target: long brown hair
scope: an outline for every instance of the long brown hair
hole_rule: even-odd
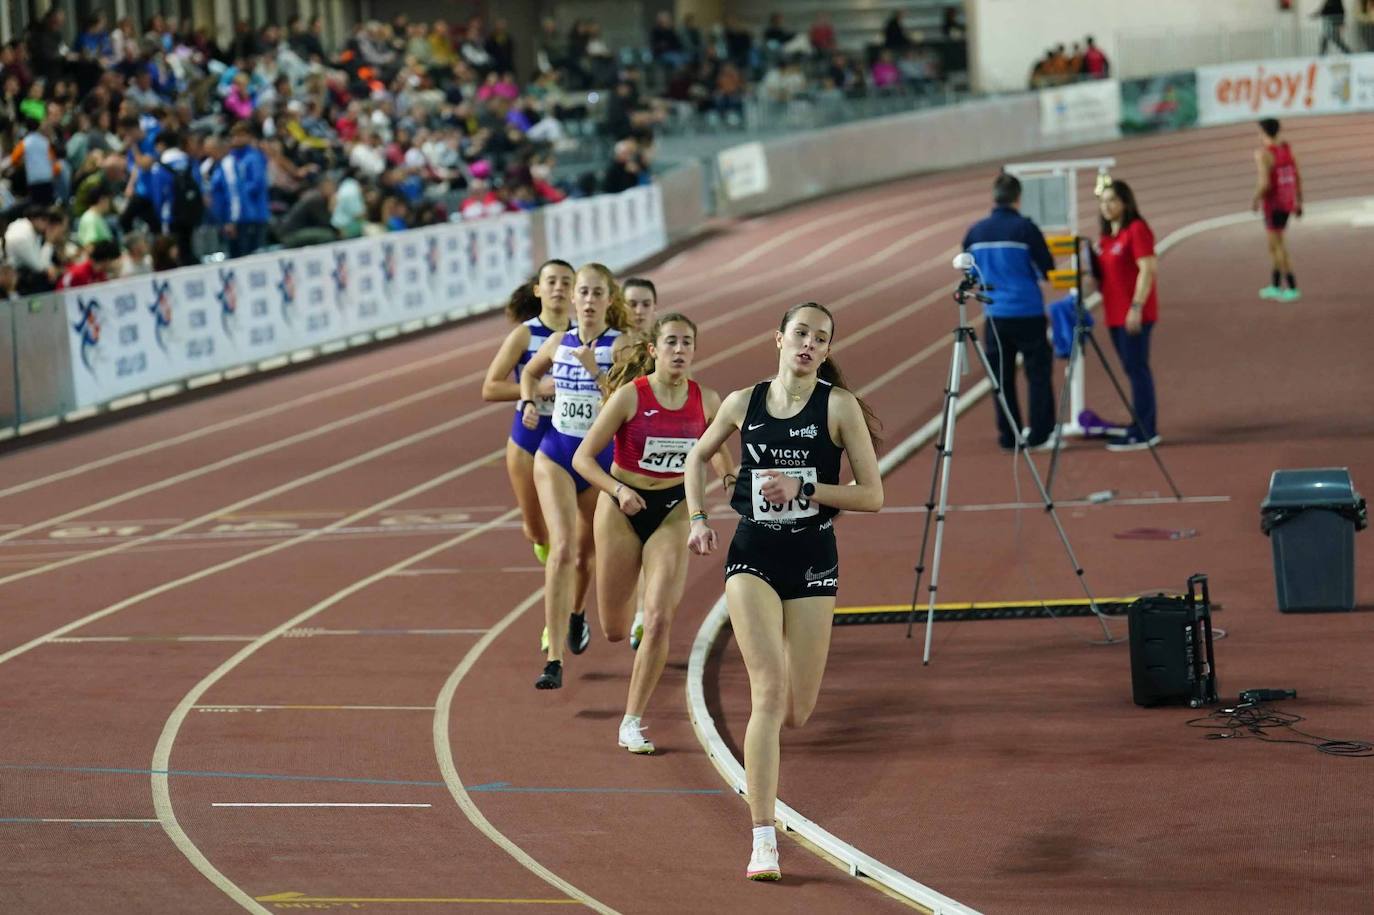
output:
[[[633,320],[624,297],[623,291],[610,269],[601,263],[591,262],[585,264],[576,272],[593,271],[600,273],[607,284],[610,300],[606,313],[606,322],[608,327],[624,332],[633,328]]]
[[[817,378],[830,384],[835,387],[850,391],[855,397],[862,411],[866,425],[876,447],[882,441],[880,433],[883,425],[868,403],[849,387],[839,367],[831,356],[827,355],[816,371]],[[784,314],[779,326],[779,332],[785,332],[787,326],[801,309],[811,308],[821,311],[831,321],[831,343],[832,347],[836,334],[836,322],[830,310],[817,302],[803,302],[790,307]]]
[[[647,335],[634,334],[629,343],[621,349],[607,375],[607,397],[620,387],[638,378],[652,374],[656,368],[656,361],[650,351],[651,346],[656,344],[663,327],[669,323],[681,323],[691,327],[694,339],[698,333],[697,327],[691,319],[678,312],[671,312],[658,317]]]
[[[1124,229],[1137,220],[1143,220],[1143,216],[1140,214],[1135,195],[1131,187],[1124,181],[1114,179],[1103,189],[1104,194],[1107,190],[1113,191],[1121,202],[1123,207],[1119,231]],[[1111,223],[1107,218],[1099,213],[1100,232],[1103,238],[1111,237],[1113,233]]]

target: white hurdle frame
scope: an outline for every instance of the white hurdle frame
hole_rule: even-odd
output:
[[[1004,171],[1020,179],[1031,177],[1057,177],[1065,182],[1067,202],[1067,224],[1045,224],[1038,227],[1047,235],[1068,235],[1078,238],[1078,172],[1092,169],[1098,177],[1107,175],[1116,162],[1113,157],[1011,163],[1004,166]],[[1084,431],[1077,419],[1086,406],[1084,373],[1081,369],[1069,374],[1070,414],[1066,424],[1058,430],[1061,435],[1083,435]],[[1080,272],[1078,287],[1081,298],[1082,292],[1080,253],[1077,246],[1071,260],[1071,268]]]

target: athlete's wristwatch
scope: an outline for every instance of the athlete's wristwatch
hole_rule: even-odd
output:
[[[808,498],[814,496],[815,490],[815,485],[810,482],[803,482],[803,483],[800,489],[800,494]]]

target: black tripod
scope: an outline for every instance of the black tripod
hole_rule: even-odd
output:
[[[949,483],[961,380],[967,369],[965,347],[973,350],[994,393],[996,401],[1017,438],[1017,450],[1023,457],[1064,548],[1067,557],[1094,614],[1099,618],[1108,642],[1115,641],[1084,578],[1084,573],[1056,513],[1052,500],[1026,447],[1026,439],[1013,415],[1004,393],[1002,381],[994,370],[967,320],[966,301],[970,295],[985,304],[992,300],[985,294],[971,257],[963,255],[954,262],[964,270],[964,276],[954,294],[958,309],[959,326],[954,330],[954,344],[949,377],[946,389],[921,546],[917,564],[907,634],[910,638],[916,615],[916,608],[933,518],[935,523],[935,542],[930,576],[923,658],[923,666],[929,663],[943,544],[944,527],[948,510]]]
[[[1065,377],[1064,394],[1060,399],[1055,440],[1047,473],[1045,488],[1047,492],[1052,490],[1064,437],[1063,432],[1067,425],[1070,400],[1068,393],[1071,389],[1075,372],[1084,371],[1083,359],[1084,343],[1090,344],[1119,398],[1128,411],[1132,431],[1144,433],[1132,400],[1126,393],[1092,332],[1082,294],[1082,276],[1080,256],[1081,246],[1085,239],[1074,235],[1075,295],[1075,318],[1073,335]],[[1148,449],[1177,500],[1182,500],[1182,495],[1164,464],[1153,441],[1146,438]]]

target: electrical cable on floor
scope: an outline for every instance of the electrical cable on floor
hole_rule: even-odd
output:
[[[1323,754],[1346,757],[1374,757],[1374,743],[1357,740],[1335,739],[1310,734],[1294,726],[1306,719],[1302,716],[1274,709],[1264,703],[1242,703],[1232,707],[1216,709],[1204,717],[1191,719],[1186,722],[1188,726],[1214,731],[1206,735],[1207,739],[1255,738],[1265,742],[1298,744],[1308,746]],[[1270,736],[1272,732],[1296,735],[1287,737]]]

